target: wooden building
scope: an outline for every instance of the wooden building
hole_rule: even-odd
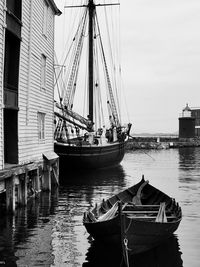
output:
[[[1,0],[0,3],[0,205],[5,202],[7,211],[15,212],[15,205],[26,205],[28,198],[33,196],[42,190],[47,190],[51,191],[51,184],[58,184],[59,167],[58,157],[54,152],[54,65],[54,23],[55,15],[61,15],[53,0]]]
[[[195,136],[199,138],[200,136],[200,108],[198,107],[191,107],[191,114],[194,119],[195,117]]]
[[[53,72],[54,56],[54,21],[55,15],[61,15],[53,0],[0,0],[0,99],[1,103],[0,116],[0,170],[11,164],[15,164],[22,165],[30,162],[42,160],[44,154],[52,153],[54,150],[53,144],[54,120],[53,110],[54,96],[54,76]]]

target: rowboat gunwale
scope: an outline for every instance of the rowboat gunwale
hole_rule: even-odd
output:
[[[169,211],[172,207],[171,213],[173,213],[174,217],[166,222],[157,222],[148,220],[148,218],[143,220],[136,218],[130,218],[122,211],[125,219],[124,224],[130,228],[126,231],[126,235],[129,240],[129,244],[132,249],[133,253],[138,253],[149,249],[158,244],[165,239],[169,238],[177,229],[181,221],[182,217],[182,213],[181,209],[174,199],[169,196],[163,192],[156,188],[151,185],[147,184],[143,189],[144,192],[150,188],[152,192],[155,191],[160,196],[161,202],[164,200],[166,201],[166,210]],[[95,240],[99,240],[106,243],[111,243],[116,245],[120,245],[121,235],[121,218],[119,213],[112,218],[104,221],[90,221],[84,220],[83,223],[88,232]],[[123,202],[128,201],[128,194],[130,199],[136,195],[139,188],[145,181],[143,177],[140,182],[133,186],[128,188],[121,192],[113,196],[102,202],[99,206],[99,211],[103,206],[105,207],[120,201],[127,200]],[[95,215],[97,207],[91,210]],[[153,203],[149,203],[147,206],[152,206]],[[157,199],[157,208],[159,205]],[[140,206],[145,207],[145,204]],[[142,201],[147,202],[145,199]],[[130,227],[131,223],[133,226]],[[153,201],[153,199],[149,198]],[[154,203],[155,205],[155,198]]]

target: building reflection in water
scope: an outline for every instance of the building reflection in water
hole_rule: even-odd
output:
[[[199,181],[200,167],[200,146],[195,148],[183,148],[179,149],[179,178],[179,194],[180,204],[182,208],[183,217],[179,231],[179,241],[183,255],[182,256],[185,266],[199,266],[199,252],[200,230],[199,226],[200,222],[199,210],[200,204],[200,185]]]
[[[183,148],[180,148],[179,151],[179,170],[187,173],[186,174],[186,175],[190,173],[192,171],[197,170],[199,169],[200,157],[200,149],[199,147],[195,148],[191,147],[187,147]]]
[[[4,216],[0,220],[0,262],[4,263],[5,266],[27,266],[28,262],[30,265],[29,266],[37,266],[45,262],[45,266],[49,266],[53,263],[53,259],[51,243],[51,225],[49,216],[54,213],[54,208],[56,204],[57,191],[53,197],[53,202],[49,193],[42,193],[40,198],[34,198],[29,201],[27,207],[23,207],[16,210],[15,216]]]
[[[157,247],[146,252],[134,255],[129,258],[130,267],[146,267],[144,266],[153,267],[182,267],[183,263],[181,258],[181,254],[177,237],[174,235],[168,239]],[[121,252],[113,249],[112,250],[112,246],[106,247],[106,246],[96,242],[92,242],[91,246],[88,250],[86,256],[86,260],[82,266],[87,267],[103,267],[101,266],[108,267],[125,266],[123,262],[123,258]]]

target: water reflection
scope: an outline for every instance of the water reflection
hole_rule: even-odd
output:
[[[105,169],[97,170],[84,171],[78,170],[70,172],[64,174],[61,169],[60,182],[60,192],[65,195],[65,200],[70,204],[72,199],[76,203],[82,201],[86,205],[90,206],[95,205],[94,201],[98,201],[102,198],[106,198],[118,191],[126,185],[124,180],[125,174],[123,167],[120,165],[114,167]],[[96,199],[96,195],[100,195],[98,199]]]
[[[200,160],[200,149],[199,147],[195,148],[189,147],[185,147],[187,148],[180,148],[179,151],[179,169],[184,171],[189,172],[192,170],[198,169],[200,168],[199,164]]]
[[[178,164],[179,172],[179,185],[180,203],[182,207],[183,217],[181,224],[181,230],[179,234],[179,238],[183,255],[183,259],[185,266],[199,266],[199,255],[200,245],[199,241],[200,235],[200,227],[199,229],[200,217],[199,212],[196,211],[200,209],[200,182],[199,178],[200,168],[200,147],[196,148],[183,148],[179,149],[179,166]]]
[[[125,173],[123,168],[121,165],[117,165],[119,166],[116,166],[104,169],[94,170],[81,170],[77,169],[72,171],[60,168],[60,181],[61,185],[77,185],[77,183],[80,187],[81,185],[88,186],[99,186],[115,184],[120,184],[121,186],[125,185],[124,181]]]
[[[174,235],[159,246],[144,253],[139,254],[131,256],[129,260],[130,267],[146,267],[144,266],[153,267],[182,267],[183,263],[181,258],[181,254],[177,237]],[[112,247],[106,247],[106,246],[96,242],[93,242],[86,255],[86,260],[82,266],[87,267],[112,267],[121,266],[125,267],[122,255],[120,251],[112,250]]]
[[[55,224],[52,233],[53,240],[52,242],[54,258],[54,263],[52,266],[70,266],[80,266],[80,263],[84,261],[86,251],[89,245],[87,237],[88,235],[82,223],[83,212],[103,199],[108,197],[119,191],[125,184],[124,178],[125,174],[124,170],[122,166],[116,166],[116,167],[94,171],[81,171],[77,170],[71,173],[67,172],[63,173],[61,169],[60,182],[60,189],[58,209],[54,219]]]
[[[51,195],[48,193],[42,193],[40,198],[33,199],[29,201],[27,207],[18,209],[16,211],[15,216],[5,216],[0,219],[0,262],[5,263],[4,266],[37,266],[45,262],[45,266],[49,266],[53,261],[52,251],[51,244],[51,228],[50,215],[55,212],[56,199],[57,194],[54,195],[54,199],[51,199]]]
[[[176,233],[178,236],[178,241],[181,249],[177,251],[178,246],[176,237],[172,242],[145,253],[137,255],[131,258],[131,266],[137,267],[166,266],[170,267],[182,266],[182,259],[185,267],[198,267],[200,259],[199,255],[200,247],[200,230],[199,226],[200,220],[199,210],[200,204],[200,182],[199,178],[200,168],[200,148],[194,148],[190,149],[173,149],[158,151],[148,151],[148,156],[140,151],[126,154],[121,166],[102,170],[85,172],[79,170],[69,173],[67,170],[63,173],[61,169],[59,193],[54,195],[42,194],[40,199],[33,199],[26,208],[18,209],[14,217],[4,216],[0,215],[0,261],[5,261],[7,266],[18,266],[22,267],[29,266],[64,267],[85,266],[120,266],[122,256],[115,251],[113,253],[110,247],[106,249],[101,247],[97,244],[90,244],[88,238],[88,234],[82,223],[83,212],[92,206],[120,191],[129,186],[139,181],[142,174],[150,180],[151,184],[157,187],[168,194],[175,197],[181,206],[183,213],[183,219]]]

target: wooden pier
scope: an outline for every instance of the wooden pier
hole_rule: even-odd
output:
[[[27,205],[28,198],[35,197],[42,191],[51,191],[53,186],[59,186],[59,158],[54,152],[47,154],[43,154],[43,160],[22,165],[11,165],[0,171],[0,206],[3,198],[5,202],[6,211],[13,214],[18,206],[23,206]]]

